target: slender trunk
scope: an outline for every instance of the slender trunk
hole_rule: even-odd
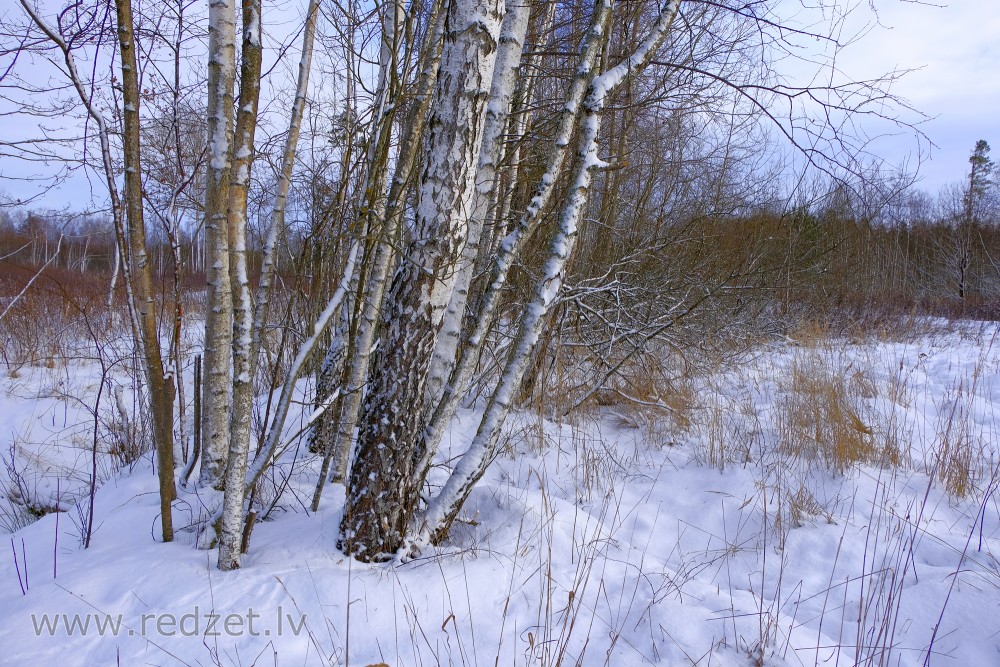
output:
[[[139,106],[140,100],[132,17],[131,0],[117,0],[116,5],[122,76],[122,91],[124,110],[123,138],[125,173],[125,200],[134,298],[140,322],[145,366],[147,372],[157,460],[161,508],[161,525],[164,541],[172,541],[173,533],[170,502],[176,497],[174,476],[173,427],[173,410],[174,388],[172,375],[164,373],[156,318],[152,272],[146,250],[146,236],[143,212],[140,148]]]
[[[251,376],[255,375],[260,349],[269,316],[277,246],[284,224],[285,212],[306,102],[314,48],[315,34],[319,11],[319,0],[310,0],[304,28],[302,51],[300,57],[295,98],[292,105],[279,174],[275,190],[275,196],[267,236],[264,244],[260,279],[256,293],[256,305],[251,333],[251,346],[250,350]]]
[[[230,263],[234,326],[232,336],[233,358],[233,391],[229,449],[224,482],[224,509],[220,526],[218,567],[223,570],[239,569],[243,529],[244,484],[248,459],[253,391],[252,336],[252,309],[246,251],[248,196],[259,100],[262,50],[260,0],[242,0],[243,41],[240,80],[241,84],[228,195],[228,234],[230,241]]]
[[[454,287],[435,346],[428,379],[428,405],[434,407],[444,393],[444,387],[455,364],[464,316],[484,223],[497,203],[497,169],[503,149],[503,134],[507,127],[531,7],[523,0],[516,0],[508,6],[502,22],[497,56],[486,114],[475,182],[475,189],[465,242]]]
[[[497,254],[497,242],[510,231],[507,223],[518,182],[521,160],[522,142],[515,139],[513,149],[506,158],[507,168],[503,175],[502,191],[494,211],[484,226],[479,245],[479,251],[473,271],[473,276],[488,275],[493,259]],[[515,138],[524,137],[531,114],[528,108],[533,98],[535,85],[538,80],[538,66],[541,59],[537,48],[524,59],[523,75],[519,80],[509,124],[510,128],[508,135]],[[468,316],[474,317],[482,297],[482,280],[478,289],[474,284],[470,284],[469,304],[466,308]],[[536,34],[548,34],[553,26],[558,5],[551,3]],[[472,328],[466,324],[467,331]]]
[[[206,249],[207,304],[204,359],[203,432],[200,483],[206,486],[219,487],[222,483],[228,451],[231,404],[232,336],[232,301],[229,264],[228,214],[231,148],[233,141],[233,116],[235,77],[236,27],[235,0],[210,0],[209,11],[208,124],[209,146],[204,224]]]
[[[339,313],[356,269],[356,265],[362,241],[356,240],[349,251],[342,278],[338,287],[323,311],[318,317],[311,335],[300,346],[286,373],[270,425],[262,447],[258,450],[248,471],[243,493],[248,494],[281,449],[284,424],[288,414],[295,388],[296,381],[300,376],[306,363],[317,347],[319,342]],[[317,410],[310,418],[310,423],[320,416],[322,410]]]
[[[161,528],[164,541],[173,541],[171,502],[177,496],[174,483],[172,425],[173,388],[172,379],[163,372],[155,315],[151,270],[146,259],[145,231],[142,210],[141,166],[139,159],[139,91],[130,0],[117,0],[116,5],[123,80],[124,124],[123,128],[126,196],[128,229],[125,224],[125,211],[115,180],[115,171],[111,155],[110,132],[104,117],[94,104],[78,71],[70,46],[55,29],[47,24],[26,0],[21,0],[21,5],[32,20],[57,47],[62,55],[70,81],[91,118],[96,124],[101,147],[102,165],[111,202],[117,245],[128,298],[127,302],[136,345],[143,348],[144,364],[143,368],[149,388],[154,427],[154,444],[157,456],[161,514]]]
[[[366,249],[366,259],[374,257],[374,261],[366,261],[353,286],[352,294],[360,295],[355,307],[356,314],[350,330],[349,343],[354,350],[360,332],[365,327],[360,316],[364,315],[366,294],[373,278],[385,283],[378,254],[389,240],[385,238],[386,190],[391,141],[396,109],[399,101],[399,56],[404,30],[405,8],[401,0],[388,5],[383,21],[382,44],[379,61],[379,82],[376,90],[374,118],[369,137],[364,182],[358,193],[362,200],[357,203],[361,233],[376,240]],[[324,363],[325,383],[317,382],[317,401],[324,400],[333,388],[334,360],[338,370],[337,377],[342,383],[333,409],[325,411],[314,425],[313,432],[321,442],[324,456],[312,503],[313,511],[317,510],[327,476],[343,434],[345,450],[349,450],[354,421],[348,425],[344,420],[345,408],[354,411],[353,397],[346,403],[343,380],[347,377],[346,349],[344,340],[333,340]],[[352,385],[349,391],[356,391]]]
[[[567,156],[573,131],[579,117],[583,99],[595,75],[595,64],[603,43],[611,15],[610,3],[602,2],[594,11],[588,31],[581,47],[580,63],[569,86],[546,169],[539,182],[532,198],[514,230],[504,238],[500,245],[490,273],[489,283],[477,310],[474,328],[427,426],[423,453],[417,467],[417,477],[423,476],[429,468],[445,431],[474,372],[480,349],[492,324],[509,271],[514,262],[522,253],[532,235],[539,225],[553,193]]]

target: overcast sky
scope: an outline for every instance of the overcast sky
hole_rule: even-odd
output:
[[[843,0],[858,5],[853,19],[859,26],[877,17],[881,24],[837,58],[844,73],[857,77],[877,76],[893,69],[913,69],[891,90],[929,118],[919,127],[933,144],[920,167],[921,187],[934,195],[943,185],[962,180],[968,168],[968,158],[977,139],[984,139],[996,146],[994,157],[1000,162],[1000,0],[950,0],[946,5],[908,0]],[[917,144],[911,134],[905,134],[876,142],[871,148],[893,165],[906,164],[912,170],[916,165]],[[89,185],[79,176],[35,205],[45,207],[77,209],[88,205]],[[34,186],[5,179],[25,168],[4,159],[0,163],[0,194],[19,199],[38,191]],[[801,6],[813,4],[812,0],[782,0],[781,10],[801,11]],[[100,199],[106,198],[99,179],[94,180]],[[9,136],[15,129],[9,121],[2,131]],[[39,165],[30,168],[37,174]]]
[[[921,187],[933,193],[946,184],[961,180],[969,167],[968,158],[977,139],[985,139],[995,148],[993,158],[1000,160],[1000,0],[948,0],[947,5],[893,0],[872,0],[880,21],[887,29],[874,31],[849,55],[845,66],[869,67],[869,71],[920,68],[904,77],[894,89],[895,93],[908,99],[913,106],[932,118],[920,127],[934,144],[930,159],[920,166]],[[908,141],[886,142],[886,157],[891,160],[903,158]]]

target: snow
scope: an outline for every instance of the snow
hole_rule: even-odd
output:
[[[250,15],[250,22],[245,28],[245,35],[244,39],[252,46],[260,48],[261,44],[261,31],[259,11],[259,5],[256,5],[251,8]]]
[[[345,558],[336,548],[344,499],[342,486],[329,486],[318,514],[305,512],[319,461],[283,458],[278,469],[290,489],[267,520],[257,525],[241,571],[216,571],[214,553],[195,549],[190,525],[214,508],[215,492],[184,491],[175,505],[176,543],[156,542],[158,503],[150,456],[115,474],[103,458],[92,547],[81,549],[79,519],[66,498],[79,496],[89,465],[87,424],[100,375],[97,365],[57,360],[53,368],[26,366],[0,380],[0,428],[17,442],[22,471],[43,460],[30,491],[53,501],[58,479],[64,514],[50,514],[15,533],[0,566],[0,635],[5,665],[276,664],[326,665],[517,664],[666,665],[838,665],[870,661],[903,666],[922,665],[936,625],[932,665],[995,665],[1000,659],[1000,515],[995,493],[1000,401],[1000,325],[961,327],[904,341],[765,343],[732,364],[692,378],[692,426],[682,427],[648,410],[620,405],[595,408],[559,422],[516,412],[505,430],[507,448],[472,494],[448,542],[402,565],[364,565]],[[782,413],[793,399],[788,385],[795,369],[839,374],[858,387],[857,408],[875,432],[892,427],[905,451],[903,466],[859,464],[840,472],[806,459],[787,459],[777,454]],[[940,434],[948,432],[978,445],[982,467],[975,489],[963,498],[948,495],[935,472]],[[439,461],[452,460],[466,449],[481,418],[481,407],[460,410],[442,445]],[[89,631],[68,636],[64,626],[35,635],[43,614],[89,619]],[[729,425],[725,465],[711,462],[710,446],[720,419]],[[118,636],[100,636],[94,625],[122,615]],[[789,500],[802,488],[810,498],[794,513]],[[443,483],[443,470],[433,469],[431,485]],[[308,420],[310,408],[289,421]]]

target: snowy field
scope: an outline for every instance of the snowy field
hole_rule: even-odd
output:
[[[113,390],[121,366],[110,368],[97,417],[101,423],[92,545],[83,550],[95,406],[102,369],[81,363],[22,368],[0,379],[0,431],[5,459],[3,517],[9,530],[29,521],[28,509],[62,508],[3,537],[0,577],[0,664],[7,665],[634,665],[951,665],[965,667],[1000,665],[1000,453],[1000,344],[997,325],[968,325],[948,331],[932,330],[912,340],[856,342],[806,337],[764,346],[711,372],[684,376],[662,394],[672,413],[618,405],[595,406],[556,420],[522,412],[509,427],[505,450],[474,493],[448,543],[403,565],[363,565],[343,557],[336,548],[343,487],[328,487],[318,515],[307,511],[319,463],[301,450],[287,452],[277,473],[288,485],[265,521],[257,525],[243,569],[223,574],[214,568],[215,552],[197,551],[192,529],[167,546],[156,541],[158,501],[150,454],[119,470],[128,441],[130,395]],[[175,526],[192,525],[205,516],[207,499],[182,490],[175,506]],[[459,453],[478,420],[466,409],[448,437],[442,460]]]

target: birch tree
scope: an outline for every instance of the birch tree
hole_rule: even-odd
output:
[[[305,363],[339,311],[348,282],[353,275],[358,250],[357,243],[350,253],[341,286],[315,323],[313,333],[300,347],[287,373],[265,441],[256,453],[252,470],[248,470],[251,434],[250,421],[253,396],[253,378],[258,369],[257,359],[272,296],[277,241],[281,233],[309,84],[319,10],[319,0],[310,0],[306,14],[295,95],[290,114],[275,196],[265,241],[261,278],[257,289],[256,312],[251,296],[246,253],[247,201],[259,99],[262,57],[260,4],[258,0],[243,0],[243,34],[240,96],[228,195],[228,237],[230,241],[230,272],[234,309],[232,344],[234,365],[232,371],[233,398],[224,486],[224,496],[219,525],[219,568],[225,570],[239,568],[247,529],[246,502],[254,486],[277,450],[296,381]]]
[[[339,381],[339,391],[331,409],[313,426],[313,437],[324,439],[320,449],[324,455],[312,505],[317,510],[328,473],[334,468],[333,478],[342,481],[358,413],[379,311],[392,261],[401,218],[398,187],[386,192],[390,170],[391,142],[398,110],[403,100],[404,76],[400,70],[407,55],[401,53],[406,32],[405,9],[401,1],[386,6],[379,59],[379,76],[364,168],[363,186],[357,190],[359,201],[354,202],[360,227],[370,240],[366,248],[363,273],[357,283],[355,306],[351,326],[344,326],[345,335],[342,340],[334,340],[324,361],[323,377],[331,383]],[[420,101],[402,125],[400,144],[395,170],[397,175],[411,170],[416,152],[416,140],[422,131],[426,102]],[[429,92],[435,72],[438,19],[441,2],[433,2],[428,16],[429,34],[417,62],[424,64],[416,86],[418,100]],[[329,393],[329,386],[318,383],[318,398]]]
[[[404,558],[444,538],[497,451],[502,428],[541,361],[555,358],[546,348],[546,330],[565,303],[586,310],[585,292],[608,294],[607,277],[630,261],[616,245],[620,231],[655,246],[672,217],[713,210],[706,200],[683,211],[673,210],[682,170],[668,170],[660,146],[677,142],[676,163],[697,155],[697,124],[684,118],[727,117],[731,124],[769,122],[807,161],[831,172],[858,164],[839,135],[842,119],[889,100],[872,81],[794,88],[770,70],[768,48],[789,49],[782,36],[817,37],[773,19],[774,4],[669,0],[623,6],[610,1],[544,6],[522,0],[452,0],[408,7],[400,0],[382,4],[365,17],[354,1],[338,8],[349,21],[331,21],[348,74],[332,117],[339,131],[307,179],[309,221],[297,279],[312,300],[289,299],[288,313],[302,313],[303,326],[281,328],[299,341],[272,354],[273,387],[258,433],[252,433],[253,392],[280,277],[278,256],[287,212],[296,208],[293,179],[300,132],[317,144],[327,144],[321,127],[303,128],[320,0],[309,0],[294,100],[276,174],[269,223],[262,233],[260,284],[252,295],[248,225],[254,170],[259,168],[257,131],[263,45],[260,0],[242,0],[242,43],[237,45],[235,0],[211,0],[209,7],[207,113],[208,154],[204,214],[207,251],[206,375],[200,484],[213,505],[201,545],[218,544],[220,569],[239,568],[262,478],[290,444],[283,427],[295,414],[296,381],[326,353],[312,413],[303,416],[323,456],[312,504],[317,509],[327,479],[348,482],[339,547],[363,561]],[[116,183],[115,133],[72,63],[73,43],[38,17],[31,0],[18,0],[59,54],[99,138],[136,339],[142,343],[153,400],[158,450],[172,435],[171,369],[159,357],[152,282],[145,248],[139,144],[139,91],[130,0],[115,0],[122,73],[124,189]],[[478,429],[440,489],[426,482],[444,436],[474,380],[486,401]],[[645,320],[626,336],[636,348],[671,324],[676,303],[700,305],[683,294],[650,306]],[[168,539],[174,463],[159,458],[164,539]],[[641,141],[641,131],[652,135],[648,171],[630,171],[621,159]],[[734,171],[728,149],[720,161],[685,168],[721,173],[700,182],[726,184]],[[596,386],[582,391],[584,401],[609,380],[616,366],[597,364]],[[818,103],[827,123],[813,123],[800,105]],[[659,198],[661,212],[646,228],[638,219]],[[715,194],[692,186],[685,197],[709,199]],[[620,206],[632,191],[643,204]],[[787,118],[773,109],[787,104]]]
[[[319,499],[331,462],[334,466],[332,478],[340,483],[345,479],[355,427],[358,421],[364,388],[369,372],[372,348],[376,337],[378,322],[393,261],[397,257],[396,240],[403,221],[405,198],[420,148],[440,62],[444,15],[441,1],[434,3],[428,21],[428,30],[419,59],[419,74],[414,84],[416,101],[402,125],[402,135],[392,181],[383,206],[378,201],[367,210],[377,218],[382,217],[384,222],[375,229],[376,240],[367,264],[368,273],[359,297],[354,334],[349,342],[350,348],[346,362],[336,414],[338,418],[337,429],[328,447],[313,503],[314,509],[318,507]]]
[[[500,429],[510,410],[514,396],[540,334],[542,325],[562,287],[567,262],[575,246],[581,214],[587,199],[594,173],[607,164],[598,156],[598,140],[601,124],[601,113],[610,93],[626,79],[642,71],[655,56],[678,12],[682,0],[670,0],[664,4],[650,33],[634,52],[617,65],[595,77],[588,86],[577,139],[573,181],[568,198],[560,211],[558,228],[551,242],[542,275],[536,284],[534,296],[522,316],[501,378],[488,403],[475,437],[443,488],[411,528],[410,537],[413,543],[405,547],[407,551],[427,539],[436,540],[444,537],[476,482],[480,479],[495,455]]]
[[[231,407],[232,332],[233,327],[228,225],[229,194],[234,115],[234,95],[236,71],[236,13],[235,0],[211,0],[209,7],[209,29],[207,103],[209,150],[205,202],[204,223],[207,260],[206,273],[207,278],[204,359],[203,431],[200,484],[217,489],[222,484],[230,442],[229,435]]]
[[[423,374],[430,370],[430,347],[439,326],[430,316],[423,323],[412,315],[422,307],[428,315],[434,313],[434,299],[408,304],[392,293],[383,324],[389,332],[390,374],[405,374],[405,379],[372,386],[372,397],[366,402],[358,453],[348,488],[348,504],[342,524],[342,544],[345,550],[364,561],[387,558],[403,545],[417,509],[417,496],[441,435],[425,429],[421,418],[430,388]],[[534,226],[558,176],[584,94],[593,83],[594,63],[605,38],[611,3],[601,2],[595,11],[591,28],[583,42],[581,64],[569,92],[552,161],[520,231]],[[664,37],[679,3],[669,3],[653,34],[639,57],[615,70],[617,79],[602,85],[601,92],[591,94],[589,118],[598,116],[606,93],[634,69],[645,66]],[[586,149],[579,149],[586,157],[573,211],[564,215],[565,235],[571,237],[589,182],[589,174],[597,162],[591,159],[596,149],[597,122],[585,124]],[[526,236],[513,234],[498,260],[495,288],[499,291],[514,255]],[[497,390],[501,409],[487,411],[487,440],[492,439],[510,406],[507,383]],[[404,343],[398,323],[395,330],[388,329],[403,316],[417,322],[410,334],[411,354],[400,354],[398,344]],[[523,372],[523,356],[505,376],[515,383],[519,372]],[[393,290],[408,276],[405,261],[396,274]],[[558,289],[549,279],[543,292],[550,303]],[[454,412],[454,391],[449,401],[438,404],[444,413]],[[488,166],[497,156],[480,152],[478,164]],[[468,162],[459,162],[475,184],[476,169]],[[450,268],[454,272],[461,272],[460,254],[452,255]],[[560,274],[568,254],[558,255],[562,261],[552,264],[552,272]],[[445,294],[449,302],[453,299],[456,277]],[[546,307],[529,309],[529,313],[544,317]],[[529,352],[533,341],[518,347],[517,354]],[[538,319],[525,326],[525,331],[537,331]],[[471,252],[464,259],[471,265],[477,253]],[[489,449],[477,442],[469,451]],[[424,201],[418,200],[417,225]],[[402,396],[408,411],[405,416],[399,401]],[[443,57],[441,76],[445,76],[447,59]],[[441,416],[437,424],[448,422],[449,414]],[[509,93],[500,93],[502,99],[509,105]],[[420,286],[420,277],[412,277],[410,283]],[[427,150],[428,160],[433,162],[434,150]],[[565,251],[568,243],[564,240],[558,247]],[[423,348],[414,339],[426,341]],[[455,319],[462,317],[456,308]],[[479,312],[480,322],[487,320]],[[433,291],[423,288],[433,298]]]
[[[223,515],[220,523],[219,568],[225,570],[239,568],[243,529],[244,487],[250,443],[250,423],[253,395],[253,317],[247,261],[247,202],[259,103],[262,54],[260,0],[242,0],[243,35],[241,53],[240,90],[228,195],[227,235],[230,243],[230,280],[233,309],[233,326],[232,413],[230,419],[227,465],[225,470]]]
[[[564,97],[545,169],[536,186],[529,202],[514,228],[498,245],[489,273],[488,286],[476,306],[476,314],[463,351],[442,389],[442,395],[436,403],[426,426],[416,473],[418,477],[424,476],[432,463],[433,457],[467,387],[478,363],[478,354],[494,321],[511,267],[522,255],[529,241],[538,229],[547,210],[566,162],[572,137],[581,112],[581,105],[595,74],[596,63],[604,44],[611,15],[611,5],[603,2],[596,6],[580,49],[579,62]]]
[[[456,279],[435,346],[428,378],[428,404],[433,406],[440,400],[450,373],[454,365],[476,259],[479,253],[480,241],[487,218],[494,210],[497,201],[498,167],[502,154],[504,133],[507,129],[530,13],[530,6],[525,0],[514,0],[507,5],[501,26],[496,60],[486,113],[475,178],[475,192],[472,199],[467,232],[458,266]]]
[[[423,146],[425,160],[417,192],[415,218],[406,249],[392,282],[382,320],[384,335],[369,381],[368,395],[361,415],[359,448],[348,485],[349,502],[341,527],[343,550],[368,561],[395,550],[403,537],[420,488],[411,475],[419,441],[427,375],[436,336],[457,277],[457,264],[466,238],[486,102],[494,69],[502,8],[495,0],[462,0],[448,4],[442,57]]]
[[[73,46],[62,33],[60,27],[51,25],[28,0],[20,0],[20,4],[34,25],[56,49],[62,58],[63,71],[97,129],[102,168],[110,200],[116,236],[117,251],[123,270],[129,313],[135,343],[144,358],[143,371],[150,393],[149,398],[152,415],[159,484],[161,533],[163,541],[173,541],[171,502],[175,499],[173,436],[173,410],[174,388],[172,371],[164,368],[158,335],[152,273],[146,249],[146,235],[143,211],[142,174],[139,146],[140,129],[139,124],[140,99],[136,50],[131,1],[116,0],[116,25],[122,81],[123,127],[124,196],[118,189],[111,138],[112,128],[97,104],[78,68]]]

